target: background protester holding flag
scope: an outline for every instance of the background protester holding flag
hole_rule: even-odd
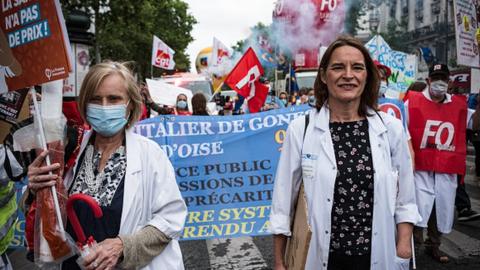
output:
[[[359,40],[349,37],[340,37],[328,47],[320,64],[315,84],[316,108],[311,111],[307,128],[305,117],[299,117],[290,124],[284,141],[276,175],[270,219],[274,242],[275,269],[285,269],[284,258],[287,237],[291,234],[291,222],[294,206],[302,181],[305,188],[308,222],[313,232],[304,269],[364,269],[383,270],[396,269],[396,264],[407,270],[411,254],[411,238],[413,226],[419,219],[415,198],[412,166],[405,132],[399,120],[385,113],[375,111],[379,85],[378,72],[368,52]]]
[[[425,252],[439,262],[444,263],[449,261],[448,256],[439,250],[441,242],[441,234],[450,233],[452,229],[454,218],[454,209],[457,185],[457,175],[466,175],[466,128],[472,124],[468,123],[472,113],[467,108],[466,97],[458,95],[451,95],[447,93],[450,80],[448,67],[443,64],[434,64],[429,70],[429,75],[427,81],[427,88],[422,92],[409,92],[406,104],[408,115],[408,127],[411,135],[413,148],[415,152],[415,184],[417,201],[422,219],[415,231],[415,239],[418,244],[423,244],[423,228],[428,227],[428,238],[425,242]]]
[[[86,204],[75,204],[75,211],[86,235],[92,235],[99,245],[84,259],[85,269],[104,269],[146,267],[143,269],[183,269],[182,255],[177,240],[182,230],[186,214],[186,207],[176,183],[174,170],[167,156],[156,143],[134,133],[131,128],[140,116],[142,97],[131,73],[125,65],[115,62],[107,62],[91,67],[82,84],[79,99],[79,111],[82,117],[93,129],[84,135],[75,165],[66,175],[64,181],[70,195],[78,193],[82,193],[92,196],[102,208],[103,216],[96,220]],[[60,165],[54,164],[47,166],[41,165],[47,154],[46,150],[28,167],[29,188],[35,191],[50,186],[58,176],[47,174]],[[63,263],[63,269],[80,269],[73,258]],[[67,232],[74,237],[72,227],[68,223]]]

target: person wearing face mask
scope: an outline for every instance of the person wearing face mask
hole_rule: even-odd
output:
[[[189,111],[188,104],[187,100],[188,100],[187,96],[184,94],[179,94],[177,97],[175,111],[175,115],[191,115],[193,114]]]
[[[308,105],[311,107],[315,107],[316,105],[316,100],[314,92],[314,89],[310,89],[307,94],[308,98]]]
[[[385,97],[385,93],[386,93],[389,87],[388,79],[391,75],[391,70],[388,66],[381,64],[378,60],[373,60],[378,70],[378,73],[380,78],[379,96],[378,102],[379,106],[379,109],[401,120],[404,126],[406,126],[405,110],[403,101],[398,99],[390,98]]]
[[[132,74],[124,64],[115,62],[106,62],[91,67],[82,84],[79,99],[79,111],[83,120],[93,128],[83,135],[78,156],[73,167],[66,173],[63,180],[69,195],[80,193],[87,194],[95,199],[103,211],[102,218],[95,218],[87,205],[80,203],[73,206],[86,235],[91,235],[98,243],[96,248],[90,251],[89,255],[83,258],[83,269],[132,269],[136,268],[149,269],[184,269],[181,251],[177,240],[182,232],[187,210],[176,182],[174,169],[167,156],[156,143],[133,132],[132,128],[141,115],[142,97]],[[34,193],[40,189],[47,188],[54,184],[56,179],[63,176],[48,173],[59,168],[60,164],[43,165],[45,157],[50,153],[43,151],[28,168],[29,188]],[[80,269],[74,257],[63,262],[62,269]],[[68,222],[65,230],[76,240],[76,235]]]
[[[422,219],[415,231],[415,238],[417,245],[424,243],[425,247],[425,252],[440,263],[445,263],[449,261],[449,257],[440,251],[441,235],[451,232],[454,219],[454,210],[457,182],[457,175],[465,175],[466,163],[466,129],[470,124],[471,112],[467,111],[466,97],[458,95],[453,96],[447,93],[449,82],[449,68],[443,64],[435,64],[430,68],[426,89],[422,92],[410,92],[405,104],[407,109],[408,127],[412,140],[413,148],[415,152],[415,182],[417,202]],[[423,242],[423,230],[427,226],[428,238]]]
[[[281,93],[280,91],[279,98],[279,102],[282,103],[283,107],[288,107],[290,105],[288,101],[289,100],[287,92],[282,91]]]

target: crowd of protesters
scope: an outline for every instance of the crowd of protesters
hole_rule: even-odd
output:
[[[275,269],[285,269],[286,237],[290,236],[295,203],[304,185],[313,234],[305,269],[396,269],[392,265],[407,265],[415,250],[410,244],[413,238],[416,247],[423,246],[424,252],[440,263],[448,263],[449,257],[440,250],[442,235],[450,233],[453,227],[456,208],[458,222],[466,222],[480,218],[480,214],[473,210],[464,181],[467,145],[471,143],[475,150],[475,177],[480,182],[480,103],[478,94],[466,95],[453,91],[448,66],[440,63],[431,64],[427,79],[412,83],[402,98],[389,98],[391,68],[372,59],[360,41],[342,36],[329,46],[319,68],[315,85],[290,92],[275,90],[267,80],[269,91],[261,112],[303,105],[311,106],[310,116],[297,118],[288,129],[276,175],[270,229],[274,237]],[[235,115],[249,113],[242,96],[216,94],[211,98],[196,92],[191,98],[185,94],[178,94],[174,105],[159,104],[154,101],[147,86],[136,84],[130,71],[121,63],[110,62],[92,66],[82,86],[79,108],[73,115],[75,131],[65,161],[69,175],[57,175],[49,172],[58,169],[61,164],[43,165],[47,152],[41,153],[28,167],[29,184],[25,200],[27,216],[37,191],[55,184],[56,179],[65,179],[69,194],[86,193],[96,199],[107,214],[97,221],[81,207],[75,210],[83,217],[80,221],[96,238],[100,245],[82,264],[88,269],[121,267],[132,268],[140,266],[155,270],[161,265],[169,265],[169,269],[183,269],[177,238],[182,229],[187,210],[178,190],[172,165],[158,146],[132,133],[130,128],[136,121],[160,115],[190,116]],[[126,192],[136,178],[149,188],[141,188],[135,193]],[[397,105],[403,113],[399,115],[380,108],[387,103]],[[150,174],[132,174],[128,166],[143,169]],[[63,264],[70,269],[80,268],[73,259]],[[132,206],[142,211],[123,218]],[[139,164],[139,159],[160,162]],[[84,135],[86,124],[93,128]],[[160,200],[155,194],[169,194]],[[424,228],[428,236],[424,240]]]

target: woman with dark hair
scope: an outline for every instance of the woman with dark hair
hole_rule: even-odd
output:
[[[192,115],[209,115],[208,111],[207,110],[207,101],[203,93],[197,93],[193,95],[192,100],[192,108],[193,112]]]
[[[367,269],[390,270],[400,266],[407,270],[411,253],[411,238],[413,225],[420,220],[416,204],[412,166],[406,135],[400,120],[377,110],[377,99],[379,83],[378,71],[368,52],[359,40],[349,37],[340,37],[329,46],[322,59],[315,84],[316,104],[307,117],[299,117],[290,124],[284,141],[276,175],[270,220],[274,241],[275,269],[285,269],[284,257],[287,237],[291,235],[291,221],[294,214],[294,207],[302,184],[304,189],[308,220],[312,233],[304,269]]]

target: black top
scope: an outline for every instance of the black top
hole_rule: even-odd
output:
[[[338,122],[330,123],[330,130],[334,147],[338,171],[335,183],[334,194],[334,198],[331,215],[331,231],[330,252],[334,252],[340,254],[357,256],[370,254],[371,246],[371,237],[373,210],[374,184],[374,180],[373,176],[374,172],[368,133],[368,120],[361,120],[361,121],[337,123]]]
[[[105,176],[99,189],[96,194],[91,194],[85,182],[86,175],[82,166],[79,166],[76,174],[74,183],[70,186],[69,194],[82,193],[89,195],[96,199],[100,206],[103,212],[103,216],[98,219],[93,216],[93,212],[87,204],[81,201],[77,201],[74,205],[75,212],[82,227],[86,237],[92,236],[98,243],[108,238],[114,238],[118,236],[119,232],[123,205],[124,183],[126,164],[126,158],[125,151],[119,153],[117,152],[112,155],[104,168]],[[80,269],[76,262],[77,255],[63,262],[62,269]],[[73,239],[77,242],[77,238],[69,221],[66,230]],[[98,161],[100,157],[100,153],[94,152],[94,165],[98,167]],[[83,165],[85,161],[85,150],[77,163]],[[93,174],[97,175],[100,173],[95,169]]]

